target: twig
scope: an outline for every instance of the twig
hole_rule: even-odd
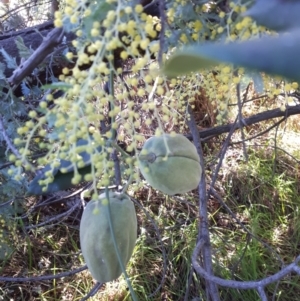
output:
[[[263,287],[259,286],[257,289],[258,292],[262,301],[268,301],[268,299]]]
[[[81,193],[85,190],[90,186],[90,182],[79,189],[65,196],[59,197],[57,200],[56,196],[51,197],[47,199],[41,203],[37,204],[31,208],[30,213],[37,209],[41,207],[53,205],[53,204],[62,202],[71,198]]]
[[[279,124],[278,124],[275,131],[274,140],[274,156],[275,154],[274,158],[273,163],[274,161],[273,166],[273,176],[275,173],[275,171],[278,153],[277,150],[277,137],[279,128]],[[284,119],[283,117],[283,120],[287,120],[287,119],[286,115]]]
[[[202,252],[203,261],[204,269],[209,275],[213,275],[212,260],[211,248],[209,234],[209,230],[208,226],[209,224],[208,220],[207,199],[206,187],[205,166],[202,148],[198,131],[192,110],[189,104],[187,109],[189,116],[188,123],[193,139],[195,145],[200,158],[200,165],[202,169],[201,179],[199,185],[198,189],[199,193],[199,219],[200,221],[199,226],[198,241],[205,241]],[[220,299],[218,289],[214,282],[207,281],[206,291],[208,296],[214,301],[219,301]]]
[[[61,273],[53,275],[48,275],[29,277],[6,277],[0,276],[0,282],[21,282],[40,281],[57,279],[65,277],[68,277],[87,269],[87,267],[86,265],[77,269],[66,272]]]
[[[4,164],[0,166],[0,170],[4,169],[12,165],[14,165],[14,162],[6,162],[8,163],[4,163]]]
[[[227,136],[225,142],[224,142],[218,157],[219,157],[219,161],[217,165],[213,174],[212,179],[208,193],[208,199],[211,194],[212,190],[214,187],[215,183],[216,183],[220,168],[221,168],[222,164],[224,158],[232,136],[237,126],[237,123],[235,122]],[[237,122],[237,119],[236,120]]]
[[[189,275],[187,283],[187,287],[184,298],[184,301],[188,301],[189,299],[188,300],[189,296],[189,293],[190,289],[189,289],[191,284],[194,271],[193,266],[191,265],[189,273]]]
[[[160,66],[162,66],[162,62],[163,54],[165,43],[165,35],[166,23],[165,4],[165,0],[160,0],[159,3],[159,9],[161,24],[161,28],[160,32],[159,39],[160,46],[158,56],[158,62]]]
[[[34,225],[24,227],[26,228],[24,229],[28,230],[40,227],[45,226],[49,224],[57,221],[58,223],[60,222],[69,216],[72,212],[76,210],[77,208],[81,203],[81,201],[79,197],[77,201],[71,208],[65,212],[61,214],[59,214],[41,223]],[[52,224],[49,226],[53,226],[56,224]]]
[[[221,286],[238,289],[244,289],[242,290],[251,289],[256,289],[256,290],[260,287],[264,287],[274,282],[278,281],[284,277],[292,272],[296,272],[300,276],[300,269],[298,265],[300,259],[299,255],[294,261],[294,262],[285,267],[275,274],[264,278],[260,280],[252,281],[246,281],[226,280],[222,278],[211,275],[204,270],[198,262],[198,258],[199,254],[205,243],[205,240],[201,239],[197,244],[193,252],[192,259],[193,266],[199,275]]]
[[[18,6],[14,8],[9,10],[2,15],[1,14],[0,19],[2,19],[7,16],[7,18],[6,19],[12,15],[14,15],[19,13],[21,12],[17,10],[23,10],[32,8],[37,6],[37,3],[33,1],[30,1],[23,4],[18,4]],[[45,3],[49,3],[51,2],[50,0]],[[44,2],[43,4],[45,4]]]
[[[242,142],[243,147],[243,151],[245,160],[248,161],[248,157],[247,150],[245,142],[245,140],[244,125],[248,125],[245,123],[244,124],[244,119],[242,113],[242,109],[244,102],[245,100],[246,102],[248,92],[249,90],[249,84],[247,87],[245,95],[243,97],[243,102],[241,101],[240,90],[240,84],[239,82],[236,86],[237,97],[238,101],[238,116],[239,124],[241,124],[241,136],[243,143]],[[235,75],[237,75],[237,71],[234,71]]]
[[[114,173],[115,183],[118,188],[122,185],[121,173],[120,162],[117,153],[116,149],[114,149],[111,155],[111,157],[114,163]]]
[[[279,150],[283,152],[294,160],[299,164],[300,164],[300,160],[295,157],[285,150],[283,148],[276,146],[278,150]],[[260,146],[264,146],[266,145],[257,144],[253,145],[252,143],[251,146],[257,146],[255,147]],[[270,145],[268,145],[268,147],[273,147],[274,149],[274,146]]]
[[[253,136],[252,136],[249,138],[242,140],[229,143],[232,145],[235,144],[243,143],[243,142],[252,140],[258,137],[263,135],[268,132],[272,130],[273,128],[278,127],[278,125],[282,123],[282,122],[286,120],[285,116],[284,118],[281,119],[277,122],[265,130]]]
[[[79,301],[85,301],[89,299],[91,297],[95,295],[104,284],[104,283],[97,282],[88,294]]]
[[[7,201],[1,204],[0,203],[0,208],[5,206],[13,202],[15,200],[11,199]]]
[[[260,122],[279,117],[286,117],[286,118],[290,116],[300,114],[300,105],[297,105],[293,106],[286,106],[286,110],[282,112],[279,108],[277,109],[265,111],[244,119],[244,122],[249,126]],[[200,138],[202,139],[208,137],[212,138],[213,137],[229,132],[233,129],[234,131],[240,128],[242,126],[238,123],[234,122],[226,125],[214,127],[212,128],[199,131]],[[192,139],[192,135],[190,134],[185,136],[188,137],[186,138]]]
[[[249,232],[247,233],[246,242],[243,248],[243,251],[237,262],[235,263],[234,264],[230,270],[231,272],[231,276],[233,279],[235,272],[235,271],[238,267],[239,265],[242,261],[245,255],[252,237]]]
[[[275,301],[276,299],[276,295],[280,282],[281,281],[277,281],[277,282],[274,289],[272,299],[272,301]]]

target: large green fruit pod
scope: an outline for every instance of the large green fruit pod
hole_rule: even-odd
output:
[[[184,193],[195,189],[199,184],[201,176],[201,172],[200,160],[195,146],[185,136],[178,134],[162,134],[164,135],[152,137],[146,141],[140,154],[139,159],[139,164],[140,170],[145,179],[152,187],[169,195]]]
[[[114,245],[109,223],[108,204],[109,203],[111,219],[113,227],[115,239],[124,266],[125,268],[132,255],[135,245],[137,237],[137,221],[135,208],[133,203],[127,195],[113,192],[110,192],[108,201],[104,193],[100,195],[98,201],[90,201],[87,205],[83,213],[80,224],[80,241],[82,253],[89,270],[93,277],[98,281],[102,283],[111,281],[116,279],[122,274],[122,270]]]

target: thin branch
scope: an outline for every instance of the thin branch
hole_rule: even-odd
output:
[[[205,242],[202,238],[197,244],[193,252],[192,258],[192,262],[195,269],[197,273],[206,279],[215,283],[221,286],[238,289],[244,289],[242,290],[251,289],[256,289],[256,290],[260,287],[264,287],[274,282],[276,282],[292,272],[296,272],[300,276],[300,269],[298,265],[300,261],[300,256],[297,257],[294,262],[285,267],[275,274],[264,278],[260,280],[252,281],[246,281],[226,280],[222,278],[211,275],[204,270],[198,262],[198,258],[199,254],[205,243]]]
[[[54,196],[49,198],[42,202],[37,204],[32,207],[29,213],[31,213],[37,209],[38,208],[46,206],[50,206],[57,203],[61,203],[77,195],[78,195],[88,188],[90,186],[90,182],[79,189],[67,195],[57,198],[57,196]],[[21,216],[24,217],[26,216]]]
[[[104,283],[97,282],[88,294],[79,301],[85,301],[89,299],[91,297],[95,295],[104,284]]]
[[[242,114],[242,110],[244,103],[244,102],[247,98],[247,96],[249,89],[249,84],[243,97],[243,102],[241,101],[240,88],[240,84],[239,82],[236,86],[237,97],[238,101],[238,116],[239,124],[242,124],[241,129],[241,136],[243,143],[242,142],[243,147],[243,151],[245,160],[248,161],[248,157],[247,150],[245,142],[245,136],[243,124],[246,125],[246,123],[244,123],[243,115]],[[237,75],[237,71],[235,71],[235,75]]]
[[[248,233],[247,234],[246,241],[244,247],[243,246],[243,251],[237,262],[235,262],[230,270],[231,272],[231,276],[233,279],[236,270],[242,261],[245,256],[246,252],[251,241],[252,236]]]
[[[277,139],[279,127],[279,123],[276,127],[276,128],[274,136],[274,153],[273,168],[273,177],[275,173],[277,159],[278,155],[277,143]],[[285,118],[283,118],[283,120],[288,120]]]
[[[253,136],[252,136],[249,138],[243,140],[232,142],[231,145],[236,144],[243,143],[243,142],[252,140],[267,133],[273,129],[274,128],[279,126],[282,122],[286,120],[286,117],[283,118],[279,120],[279,121],[275,123],[271,126],[265,130]]]
[[[295,157],[288,152],[282,148],[278,146],[276,146],[278,150],[282,151],[283,152],[290,157],[296,162],[299,164],[300,164],[300,160]],[[266,146],[262,144],[251,144],[248,146],[252,146],[256,147],[261,146]],[[274,146],[269,144],[268,147],[273,147],[274,149]]]
[[[212,189],[213,189],[220,171],[222,164],[224,158],[227,150],[230,143],[231,138],[238,124],[236,121],[234,124],[235,125],[231,127],[226,139],[223,144],[220,152],[218,158],[219,156],[219,161],[213,173],[212,179],[208,193],[208,199],[211,194]],[[237,122],[237,119],[236,120]]]
[[[189,296],[190,286],[192,281],[194,270],[193,266],[191,265],[190,269],[187,283],[186,288],[187,286],[184,298],[184,301],[188,301],[189,300]]]
[[[19,14],[22,9],[23,10],[28,9],[35,7],[39,4],[34,1],[30,1],[23,4],[18,4],[18,6],[12,9],[10,9],[2,15],[1,14],[0,19],[4,19],[6,16],[6,19],[10,17],[12,15]],[[44,4],[52,2],[50,0],[46,2]],[[19,9],[20,11],[18,11]]]
[[[189,114],[188,123],[193,139],[195,145],[200,158],[200,165],[202,169],[201,179],[199,185],[198,189],[199,193],[199,218],[200,222],[199,224],[198,241],[205,241],[205,244],[203,246],[203,263],[205,270],[209,275],[213,275],[212,260],[212,255],[209,234],[209,228],[207,204],[206,181],[205,170],[205,166],[203,152],[198,131],[197,127],[191,107],[190,108],[189,104],[187,109]],[[218,289],[216,285],[212,281],[207,281],[207,287],[206,285],[207,293],[208,297],[212,298],[213,301],[219,301],[220,299]]]
[[[300,105],[295,105],[293,106],[286,106],[286,110],[284,111],[280,110],[279,108],[277,109],[265,111],[244,119],[244,122],[249,126],[260,122],[279,117],[288,117],[294,115],[300,114]],[[231,131],[232,128],[234,128],[234,131],[240,128],[241,124],[235,122],[226,125],[214,127],[212,128],[199,131],[199,133],[201,140],[204,138],[210,137],[211,138]],[[186,136],[187,138],[192,139],[192,135],[190,134]]]
[[[7,201],[1,204],[0,203],[0,208],[2,207],[6,207],[5,206],[10,204],[15,201],[12,199],[11,199]]]
[[[259,294],[262,301],[268,301],[268,299],[263,287],[259,286],[257,289],[257,291]]]
[[[277,282],[273,291],[272,301],[275,301],[276,299],[276,297],[278,289],[280,282],[281,281],[277,281]]]
[[[8,162],[4,163],[4,164],[0,166],[0,170],[4,169],[12,165],[14,165],[14,162]]]
[[[57,223],[49,225],[51,226],[51,227],[60,222],[66,218],[74,211],[78,208],[79,205],[81,205],[81,201],[79,197],[77,201],[69,210],[68,210],[65,212],[57,215],[45,221],[38,224],[33,225],[29,226],[26,226],[25,229],[28,230],[44,226],[48,225],[48,224],[56,222]]]
[[[37,281],[41,281],[57,279],[65,277],[68,277],[83,271],[87,269],[87,267],[86,265],[77,269],[66,272],[61,273],[53,275],[46,275],[30,277],[6,277],[0,276],[0,282],[24,282]]]
[[[114,163],[114,170],[115,184],[118,188],[121,187],[122,183],[121,170],[120,165],[120,161],[118,157],[116,149],[114,149],[111,155],[111,157]]]
[[[166,20],[165,5],[165,0],[160,0],[159,3],[159,9],[161,24],[161,28],[160,32],[159,39],[160,46],[158,56],[158,62],[161,67],[162,63],[162,60],[164,51],[165,41]]]

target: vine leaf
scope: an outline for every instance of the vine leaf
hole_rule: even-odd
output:
[[[300,27],[300,20],[299,16],[300,6],[300,2],[296,1],[268,0],[256,0],[255,4],[247,11],[246,11],[244,15],[249,16],[255,20],[257,24],[268,27],[270,29],[277,31],[284,31],[289,30]]]
[[[275,75],[279,75],[293,80],[300,81],[300,62],[299,58],[300,40],[300,29],[286,33],[282,33],[275,37],[271,36],[265,36],[259,39],[255,39],[239,43],[235,42],[226,44],[222,43],[217,43],[197,44],[186,47],[174,53],[166,63],[163,72],[170,77],[174,77],[212,67],[222,62],[241,66]]]
[[[55,192],[64,190],[69,188],[73,186],[72,181],[76,170],[83,178],[87,174],[91,173],[91,154],[85,151],[78,153],[85,165],[80,167],[74,165],[71,161],[62,159],[60,159],[58,167],[54,167],[50,164],[47,164],[30,183],[27,190],[29,194],[37,195],[41,195]],[[76,144],[77,147],[81,146],[81,147],[89,144],[88,140],[79,139]],[[54,180],[46,186],[42,184],[41,180],[42,181],[50,177]],[[94,148],[96,152],[101,152],[102,148],[103,147],[99,146]],[[52,174],[49,176],[49,172]]]

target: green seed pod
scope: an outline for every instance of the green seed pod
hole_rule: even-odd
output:
[[[109,224],[108,207],[108,201],[105,194],[101,194],[98,201],[90,201],[87,205],[83,213],[80,224],[80,241],[82,253],[90,272],[95,279],[102,283],[111,281],[117,279],[122,273],[122,269],[117,256],[113,241]],[[109,192],[109,201],[111,217],[115,238],[124,267],[126,266],[132,255],[135,245],[137,237],[137,221],[135,208],[133,203],[127,195]]]
[[[139,157],[139,164],[140,170],[145,179],[152,187],[169,195],[184,193],[195,189],[199,184],[201,176],[201,172],[200,160],[195,145],[182,135],[177,134],[173,135],[165,134],[158,137],[152,137],[146,141]]]

